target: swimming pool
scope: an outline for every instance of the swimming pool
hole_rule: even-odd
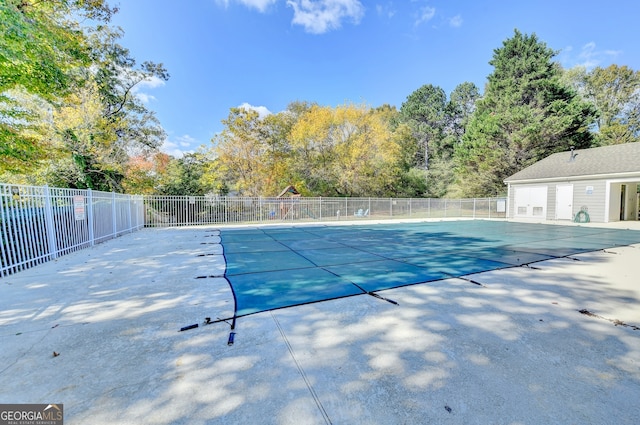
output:
[[[265,311],[338,298],[366,294],[382,297],[378,292],[387,289],[463,276],[486,271],[532,264],[541,261],[619,246],[640,243],[640,231],[485,220],[467,220],[412,223],[397,223],[333,226],[266,227],[239,229],[221,229],[220,234],[226,265],[225,277],[231,286],[235,301],[234,318]]]

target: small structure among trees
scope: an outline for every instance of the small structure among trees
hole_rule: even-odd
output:
[[[276,198],[281,201],[279,202],[280,214],[280,219],[299,219],[302,217],[307,216],[310,218],[315,218],[314,214],[309,211],[308,207],[300,202],[301,194],[293,185],[288,185]]]
[[[279,198],[292,198],[301,197],[301,195],[296,189],[293,185],[289,185],[276,197]]]

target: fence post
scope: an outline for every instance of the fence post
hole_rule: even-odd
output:
[[[138,230],[137,209],[137,200],[136,195],[129,195],[130,218],[130,224],[131,232],[135,231],[133,229]]]
[[[473,201],[473,219],[477,218],[476,217],[476,198],[474,198]]]
[[[136,228],[135,229],[135,230],[139,230],[138,202],[139,199],[137,195],[131,195],[131,200],[133,203],[133,216],[135,219],[135,226],[132,222],[132,227]]]
[[[322,218],[322,197],[320,197],[319,200],[319,219],[321,222]]]
[[[138,220],[137,222],[138,226],[138,230],[145,227],[147,218],[146,211],[146,197],[143,195],[138,195],[138,199],[140,202],[137,209],[137,214]]]
[[[411,219],[412,215],[412,198],[409,198],[409,216]]]
[[[54,259],[57,258],[57,243],[56,238],[54,221],[53,214],[53,208],[52,206],[50,189],[48,185],[44,185],[45,205],[45,219],[46,225],[50,259]]]
[[[117,235],[117,220],[116,216],[117,214],[116,203],[116,199],[115,192],[112,192],[112,219],[113,235],[114,239]]]
[[[92,195],[92,191],[89,187],[87,190],[87,203],[88,231],[90,243],[91,247],[95,245],[94,224],[93,202]]]
[[[127,205],[128,217],[128,227],[129,233],[133,232],[132,215],[131,211],[132,207],[132,202],[133,200],[132,195],[127,195],[128,199]]]
[[[150,201],[149,196],[147,195],[140,195],[141,197],[142,204],[138,212],[139,216],[141,214],[142,227],[146,227],[148,223],[146,222],[148,221],[150,222],[152,218],[150,214],[147,214],[147,206]]]
[[[394,198],[389,198],[390,205],[389,203],[390,218],[394,217],[393,216],[393,201],[392,199]]]

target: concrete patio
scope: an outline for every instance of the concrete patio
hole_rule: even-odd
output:
[[[519,267],[466,276],[482,286],[463,279],[450,279],[385,291],[381,294],[400,303],[396,305],[365,295],[256,314],[238,319],[234,345],[227,345],[231,326],[224,322],[203,326],[205,316],[213,319],[233,316],[233,296],[224,278],[196,278],[224,273],[222,249],[211,227],[142,230],[0,279],[0,403],[64,403],[65,424],[601,424],[637,424],[640,411],[640,245],[608,249]],[[181,327],[197,323],[199,327],[180,333]],[[638,223],[617,223],[609,226],[628,227]]]

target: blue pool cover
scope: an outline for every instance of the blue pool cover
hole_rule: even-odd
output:
[[[343,297],[377,292],[382,290],[504,268],[525,265],[540,261],[618,246],[640,243],[640,231],[588,227],[551,225],[497,221],[469,220],[420,223],[400,223],[336,226],[269,227],[231,230],[223,229],[220,233],[226,264],[225,276],[231,286],[235,299],[235,317],[281,308]]]

